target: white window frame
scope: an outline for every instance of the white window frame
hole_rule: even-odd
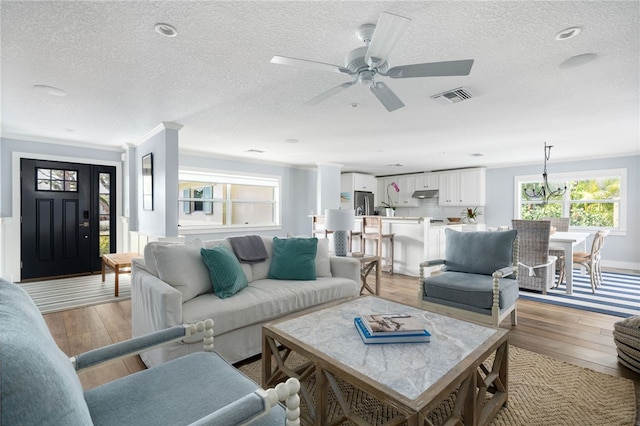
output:
[[[274,218],[276,223],[269,225],[250,225],[239,224],[233,225],[229,224],[215,225],[179,225],[179,233],[183,235],[209,233],[225,233],[239,231],[245,232],[252,231],[263,231],[278,230],[282,228],[282,208],[281,204],[282,194],[282,176],[242,173],[232,171],[214,170],[185,167],[179,167],[179,182],[186,181],[202,182],[204,186],[208,183],[227,184],[241,184],[271,186],[277,188],[274,192],[274,200],[267,202],[274,205]],[[231,200],[229,191],[226,199],[212,198],[211,201],[225,201],[227,217],[230,217],[233,203],[253,202],[249,200]],[[210,199],[184,198],[180,194],[178,200],[178,208],[182,209],[182,202],[189,201],[206,202]],[[257,202],[265,202],[261,200]]]
[[[621,169],[614,169],[592,170],[570,172],[556,173],[550,175],[548,179],[550,183],[566,182],[578,180],[598,179],[608,177],[620,177],[619,223],[617,228],[608,228],[611,235],[627,236],[627,207],[628,203],[627,192],[627,168]],[[521,185],[527,183],[535,182],[542,183],[542,174],[532,175],[514,176],[514,212],[513,217],[521,220],[521,205],[523,201],[521,190]],[[571,202],[568,190],[564,197],[562,202],[563,216],[568,214]],[[570,231],[587,232],[592,232],[602,228],[600,227],[581,227],[571,226]]]

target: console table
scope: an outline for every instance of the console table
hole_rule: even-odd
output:
[[[117,298],[119,294],[119,273],[121,272],[121,268],[127,268],[129,273],[130,271],[132,259],[142,257],[137,253],[111,253],[102,255],[102,282],[105,282],[105,270],[107,266],[115,272],[115,281],[114,294]]]

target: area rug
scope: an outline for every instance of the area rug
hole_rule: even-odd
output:
[[[501,409],[490,424],[495,426],[532,425],[634,425],[636,418],[636,401],[633,381],[604,374],[515,347],[511,345],[509,356],[509,395],[508,406]],[[398,414],[393,408],[385,406],[365,393],[355,389],[345,382],[339,382],[340,387],[349,402],[356,412],[361,415],[371,424],[381,424]],[[441,425],[451,411],[455,400],[454,394],[435,410],[428,419],[436,425]],[[261,379],[261,360],[238,366],[240,370],[259,383]],[[329,416],[338,416],[341,412],[335,398],[329,397]]]
[[[110,273],[106,275],[104,283],[101,279],[101,274],[89,275],[85,276],[24,283],[18,283],[29,295],[43,314],[117,301],[128,300],[131,296],[130,274],[119,274],[119,297],[114,297],[114,274]]]
[[[603,272],[603,283],[596,290],[595,295],[592,291],[589,276],[584,274],[576,268],[573,275],[573,295],[566,294],[566,288],[564,284],[558,288],[548,291],[547,295],[529,291],[520,290],[520,299],[531,300],[557,305],[622,317],[627,317],[640,314],[640,275],[609,272]]]

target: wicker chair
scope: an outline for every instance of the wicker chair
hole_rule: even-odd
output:
[[[524,289],[540,291],[544,294],[554,286],[556,257],[549,255],[549,243],[551,222],[547,220],[512,220],[512,227],[518,231],[519,249],[518,276],[519,288]]]
[[[559,232],[568,232],[570,223],[570,217],[550,217],[548,218],[543,218],[540,220],[550,220],[552,229]],[[550,250],[549,254],[557,258],[555,272],[560,276],[564,268],[564,257],[565,255],[564,250]],[[557,287],[562,281],[558,280],[555,286]]]

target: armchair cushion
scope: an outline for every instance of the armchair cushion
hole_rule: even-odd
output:
[[[25,424],[38,425],[92,425],[89,410],[83,396],[83,389],[77,374],[68,358],[58,347],[51,335],[41,313],[23,289],[16,285],[0,279],[0,372],[0,399],[1,403],[0,424],[7,425]]]
[[[513,259],[513,245],[517,232],[512,230],[497,232],[460,232],[445,228],[446,244],[445,257],[443,270],[476,274],[489,275],[501,268],[512,265]]]
[[[481,275],[458,272],[446,272],[448,273],[434,275],[425,280],[423,284],[424,288],[425,300],[433,298],[442,301],[454,301],[459,305],[471,306],[483,310],[491,311],[493,300],[493,279],[491,275]],[[507,280],[501,279],[499,283],[499,308],[501,309],[512,306],[517,299],[519,290],[518,283],[513,280]]]
[[[213,286],[214,292],[219,298],[227,298],[234,295],[239,291],[247,287],[248,281],[242,269],[239,261],[233,253],[223,246],[218,246],[211,249],[200,248],[201,257],[208,268]]]
[[[87,391],[85,396],[94,424],[119,426],[125,424],[186,425],[204,417],[222,407],[231,404],[257,389],[257,384],[234,368],[215,352],[198,352],[185,357],[181,357]],[[283,424],[284,410],[281,406],[276,406],[259,424]],[[208,394],[207,404],[202,404],[203,398],[196,395],[203,390],[212,389],[212,385],[224,391]],[[256,403],[251,403],[249,411],[256,410]],[[256,413],[246,412],[249,417]],[[175,376],[178,371],[181,377]]]

